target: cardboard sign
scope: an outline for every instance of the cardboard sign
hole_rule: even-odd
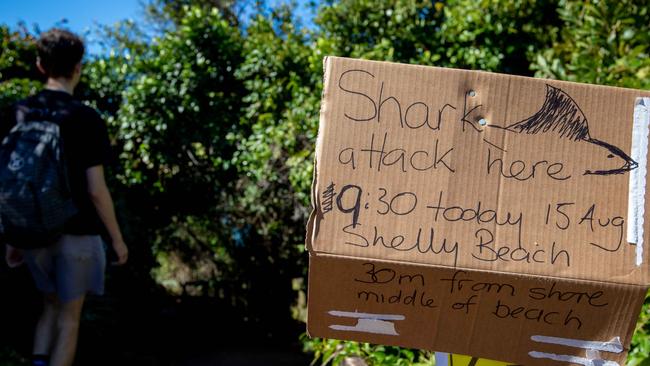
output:
[[[312,336],[354,340],[464,354],[534,366],[556,364],[624,364],[634,325],[649,283],[647,237],[645,228],[646,165],[650,100],[648,92],[472,71],[404,65],[329,57],[325,59],[324,85],[312,197],[314,209],[308,225],[307,245],[310,255],[308,332]]]

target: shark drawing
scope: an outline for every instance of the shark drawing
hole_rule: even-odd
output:
[[[546,94],[544,102],[540,109],[532,115],[522,120],[506,126],[501,126],[489,124],[487,127],[522,136],[527,135],[556,134],[558,138],[574,143],[589,144],[583,147],[591,154],[595,163],[600,165],[587,169],[583,168],[582,175],[605,175],[622,174],[637,168],[638,163],[618,147],[604,141],[594,138],[590,135],[588,119],[573,98],[559,88],[546,84]],[[491,141],[484,138],[485,142],[506,152],[506,149],[499,147],[492,137]]]

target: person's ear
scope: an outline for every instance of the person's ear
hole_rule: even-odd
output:
[[[82,68],[82,63],[80,62],[75,65],[73,76],[74,76],[74,80],[77,82],[80,80]]]
[[[81,62],[80,62],[76,64],[73,70],[70,80],[74,85],[75,86],[79,83],[81,76],[81,72],[82,66]]]
[[[40,57],[37,57],[36,64],[37,68],[43,75],[47,76],[47,73],[43,66],[42,66]]]

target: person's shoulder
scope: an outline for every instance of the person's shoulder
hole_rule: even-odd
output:
[[[15,113],[18,109],[23,108],[29,108],[35,105],[37,102],[38,93],[18,100],[9,105],[6,110]]]
[[[29,110],[51,110],[66,111],[66,113],[77,111],[83,105],[70,95],[59,91],[55,91],[44,89],[35,94],[18,101],[13,106],[14,110],[22,109]]]
[[[75,100],[76,105],[80,112],[86,114],[84,115],[90,116],[94,118],[101,119],[101,116],[97,110],[81,101],[77,100]]]
[[[0,125],[7,129],[11,128],[16,122],[16,114],[19,108],[23,108],[27,107],[30,100],[33,96],[30,96],[13,102],[6,105],[0,108]]]
[[[100,124],[105,124],[104,120],[96,109],[75,98],[71,98],[69,102],[69,107],[75,117],[73,119],[85,124],[93,124],[95,125]]]

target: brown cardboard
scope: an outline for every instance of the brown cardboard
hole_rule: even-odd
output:
[[[323,255],[310,257],[310,278],[308,331],[310,335],[466,354],[529,365],[550,365],[549,360],[529,359],[528,352],[534,351],[556,353],[585,357],[585,349],[562,347],[532,341],[531,336],[542,335],[585,340],[611,340],[615,335],[621,337],[621,344],[629,344],[636,319],[645,295],[645,288],[641,286],[613,284],[456,269],[444,267],[407,264]],[[331,311],[361,312],[365,313],[403,315],[405,320],[390,320],[399,336],[330,329],[332,325],[356,326],[358,318],[331,316]],[[603,354],[604,358],[625,364],[625,352]]]
[[[637,265],[636,246],[626,242],[629,174],[638,164],[630,158],[634,104],[637,97],[650,96],[648,92],[472,71],[404,65],[329,57],[324,61],[325,77],[312,196],[314,211],[308,225],[307,244],[310,254],[309,335],[390,344],[465,354],[529,365],[563,364],[530,352],[610,360],[623,364],[626,350],[596,355],[586,349],[533,341],[531,336],[551,337],[606,342],[618,336],[624,349],[628,348],[632,330],[649,281],[648,250],[644,250],[641,265]],[[461,270],[480,283],[513,283],[517,290],[505,299],[489,292],[445,293],[444,280]],[[376,293],[359,295],[364,271],[373,282],[394,271],[397,280],[363,285],[380,288],[389,301],[363,301],[363,296],[375,299]],[[412,277],[414,272],[420,273],[427,296],[406,305],[406,297],[417,289],[399,284],[400,272]],[[568,301],[536,300],[542,290],[553,284]],[[353,326],[359,322],[363,328],[377,326],[392,335],[329,328],[333,324]],[[492,314],[501,300],[517,311],[513,318],[502,319]],[[548,323],[521,319],[537,313],[531,308],[552,313]],[[580,318],[579,330],[558,323],[567,316]],[[368,314],[397,314],[404,320],[364,318]],[[467,314],[456,305],[474,295]],[[331,316],[331,310],[339,314],[360,313],[355,317]],[[391,268],[376,274],[370,268]]]

